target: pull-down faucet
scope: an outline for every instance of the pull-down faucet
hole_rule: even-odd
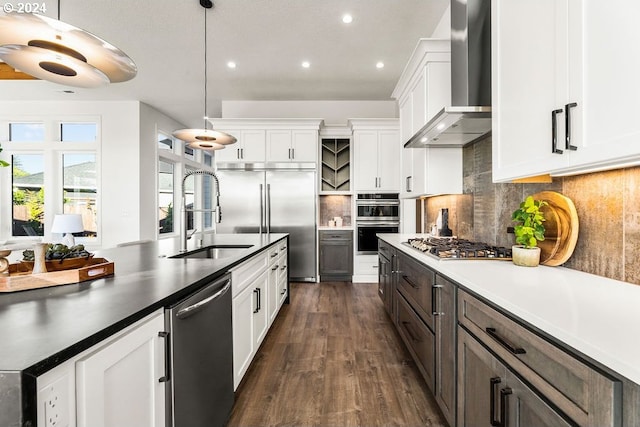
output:
[[[181,187],[182,191],[182,203],[181,207],[182,219],[180,238],[181,238],[181,252],[186,252],[187,248],[187,240],[192,236],[188,236],[187,229],[188,212],[216,212],[216,223],[220,223],[222,218],[220,202],[219,180],[215,173],[207,170],[189,170],[183,178]],[[185,185],[186,179],[193,175],[208,175],[214,178],[216,189],[216,206],[212,209],[187,209],[186,204]],[[194,233],[196,231],[194,226]]]

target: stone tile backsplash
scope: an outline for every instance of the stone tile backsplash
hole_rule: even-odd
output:
[[[574,253],[564,266],[570,268],[631,283],[640,284],[640,217],[640,167],[629,168],[554,179],[552,183],[542,184],[529,184],[493,183],[491,172],[491,137],[463,148],[464,195],[458,196],[453,195],[432,197],[425,200],[425,224],[434,223],[440,208],[450,207],[451,227],[459,237],[482,241],[507,247],[514,243],[514,235],[507,233],[507,227],[512,226],[511,214],[526,196],[541,191],[557,191],[572,199],[576,207],[580,224],[579,238]]]
[[[352,226],[351,195],[321,195],[319,198],[319,226],[327,226],[329,220],[331,220],[335,217],[342,217],[343,221],[343,227]]]

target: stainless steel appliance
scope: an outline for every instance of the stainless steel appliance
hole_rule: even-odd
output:
[[[405,244],[431,256],[440,259],[453,260],[457,259],[470,260],[512,260],[512,252],[511,248],[496,246],[481,242],[474,242],[469,240],[450,237],[442,237],[429,236],[425,237],[410,238]]]
[[[400,202],[398,197],[398,193],[373,193],[371,194],[358,194],[356,201],[356,214],[357,254],[376,254],[378,249],[378,244],[376,234],[381,233],[398,233],[400,222]]]
[[[216,228],[218,233],[289,233],[289,275],[291,280],[316,282],[316,189],[317,185],[315,169],[304,170],[298,169],[260,170],[229,169],[217,171],[221,187],[225,189],[220,195],[220,205],[223,212],[223,218]]]
[[[188,426],[192,427],[221,426],[225,425],[234,401],[233,380],[231,276],[225,275],[194,294],[165,310],[166,335],[169,340],[167,360],[169,367],[165,376],[159,380],[167,383],[167,425],[175,427]]]

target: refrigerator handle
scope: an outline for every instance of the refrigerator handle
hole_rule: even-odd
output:
[[[259,192],[260,204],[260,210],[259,229],[259,233],[262,234],[263,233],[264,215],[264,199],[263,188],[263,184],[259,184],[259,188],[260,194]]]
[[[266,184],[266,231],[268,235],[270,233],[271,219],[271,205],[270,188],[270,184]]]

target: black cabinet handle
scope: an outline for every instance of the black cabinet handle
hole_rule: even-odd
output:
[[[259,312],[260,310],[260,290],[261,289],[257,288],[253,290],[253,292],[256,296],[256,307],[253,312],[254,314]]]
[[[565,105],[565,148],[568,150],[577,150],[577,146],[571,145],[571,118],[570,109],[576,107],[577,107],[577,103],[569,103]]]
[[[401,322],[405,329],[411,340],[415,342],[422,342],[412,330],[412,326],[410,322],[404,321]]]
[[[505,388],[500,391],[500,422],[502,427],[506,427],[508,422],[507,418],[508,410],[508,396],[512,394],[512,388]]]
[[[164,331],[158,332],[158,336],[165,339],[165,370],[164,368],[165,374],[160,379],[159,377],[159,382],[166,382],[170,381],[170,371],[171,373],[170,365],[171,367],[170,358],[170,353],[171,355],[169,338],[171,333]]]
[[[525,349],[517,347],[512,344],[507,340],[499,335],[494,328],[488,327],[484,329],[493,339],[510,352],[515,355],[524,354],[526,353]]]
[[[409,285],[415,289],[419,289],[420,286],[417,285],[412,282],[407,275],[403,275],[402,277]]]
[[[271,271],[275,271],[280,267],[276,264],[274,267],[272,267]]]
[[[552,111],[552,153],[561,154],[563,154],[563,150],[558,149],[557,146],[557,115],[562,113],[564,111],[561,109],[557,109]]]
[[[437,316],[444,315],[444,313],[442,312],[437,311],[437,290],[442,288],[444,286],[435,284],[432,287],[432,314],[433,316]]]
[[[496,401],[495,397],[496,391],[496,385],[501,383],[501,377],[492,377],[490,380],[490,394],[489,392],[490,400],[490,425],[497,427],[501,426],[500,420],[495,419],[495,407]]]

